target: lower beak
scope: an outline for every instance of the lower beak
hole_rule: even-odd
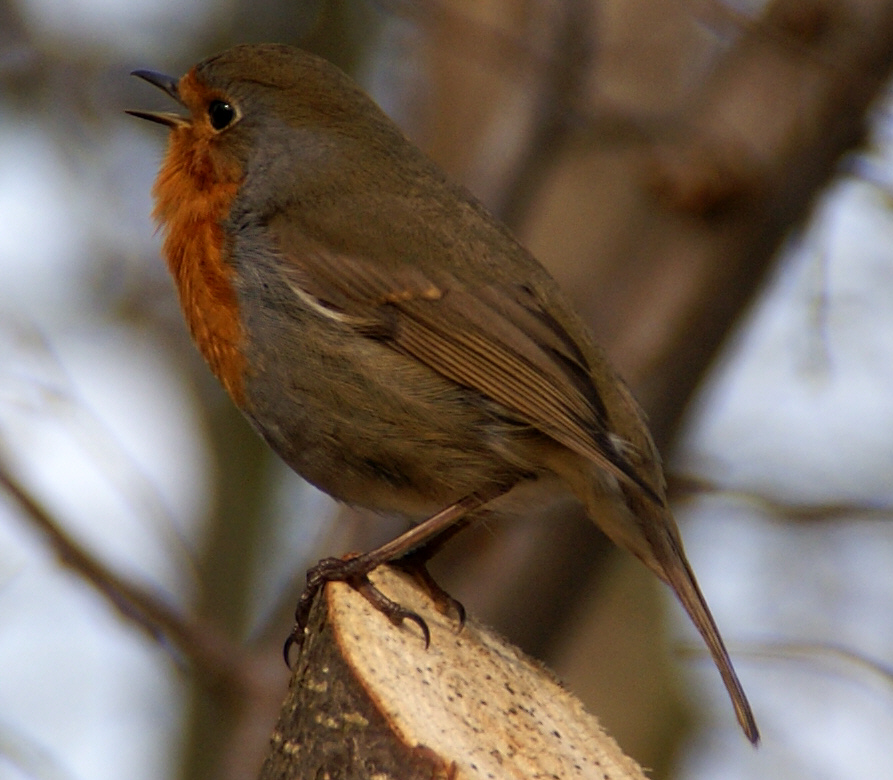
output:
[[[146,70],[136,70],[131,74],[159,88],[183,106],[178,89],[178,80],[164,74]],[[185,117],[171,112],[159,112],[136,110],[124,110],[128,114],[173,128],[185,125],[189,122]]]

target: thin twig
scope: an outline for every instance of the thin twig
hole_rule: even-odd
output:
[[[804,660],[816,662],[841,662],[847,666],[860,669],[893,686],[893,666],[876,659],[846,646],[832,642],[780,641],[754,642],[739,642],[729,643],[729,649],[736,658],[744,657],[761,660]],[[708,656],[704,648],[694,644],[682,643],[678,646],[679,652],[685,656]]]
[[[783,521],[834,521],[858,519],[863,520],[889,520],[893,514],[893,505],[880,503],[876,504],[854,502],[837,502],[803,503],[789,502],[753,491],[733,489],[703,477],[684,475],[669,475],[668,481],[671,500],[677,504],[703,495],[715,496],[748,504],[755,507],[763,515],[770,516]]]
[[[0,487],[7,492],[30,522],[43,533],[62,565],[74,572],[88,582],[126,618],[156,641],[164,638],[169,641],[201,671],[216,679],[223,678],[229,683],[245,687],[250,684],[246,652],[212,625],[184,615],[152,594],[117,574],[74,540],[39,499],[14,476],[5,458],[0,455]]]

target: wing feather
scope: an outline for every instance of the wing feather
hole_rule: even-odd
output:
[[[520,285],[486,284],[472,289],[445,271],[432,278],[411,264],[389,264],[386,268],[372,262],[305,246],[288,254],[283,272],[293,293],[334,322],[384,342],[424,363],[436,372],[501,404],[508,412],[622,480],[643,490],[653,501],[660,499],[630,464],[609,435],[605,408],[591,379],[591,369],[575,341],[546,310],[529,288]]]

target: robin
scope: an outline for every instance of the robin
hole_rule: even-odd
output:
[[[153,190],[156,219],[164,231],[164,251],[191,334],[213,372],[254,427],[294,471],[341,502],[405,516],[416,524],[398,538],[364,555],[325,559],[310,571],[290,642],[301,641],[311,598],[329,580],[347,581],[395,621],[414,619],[428,637],[424,620],[377,592],[366,576],[381,563],[410,561],[440,602],[449,600],[424,571],[424,561],[475,514],[507,503],[514,494],[571,492],[611,540],[635,555],[675,592],[711,651],[745,734],[756,745],[760,736],[750,707],[688,561],[667,500],[660,458],[636,403],[544,268],[468,191],[452,183],[345,74],[324,60],[295,48],[270,44],[238,46],[198,63],[180,80],[142,69],[133,74],[161,89],[185,109],[184,113],[128,112],[170,128],[169,147]]]

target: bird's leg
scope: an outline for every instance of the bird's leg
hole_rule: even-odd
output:
[[[452,613],[456,615],[460,630],[465,626],[466,611],[462,603],[445,591],[427,570],[427,563],[435,555],[455,536],[474,521],[479,520],[486,510],[469,513],[417,548],[390,562],[390,565],[407,573],[426,591],[439,610],[444,614]]]
[[[421,566],[420,580],[435,600],[457,608],[460,619],[464,618],[464,609],[435,583],[424,567],[424,563],[447,541],[467,524],[464,520],[470,514],[511,489],[513,484],[494,486],[467,496],[425,520],[389,542],[369,552],[337,558],[325,558],[308,571],[306,587],[298,602],[295,614],[295,625],[284,646],[284,653],[287,664],[292,646],[302,644],[311,606],[317,594],[329,581],[344,581],[364,596],[373,606],[398,624],[407,618],[420,626],[428,646],[430,633],[424,620],[418,615],[393,601],[380,592],[367,577],[369,573],[382,564],[404,560],[410,564],[400,567],[418,571]],[[415,559],[414,552],[420,553]]]

